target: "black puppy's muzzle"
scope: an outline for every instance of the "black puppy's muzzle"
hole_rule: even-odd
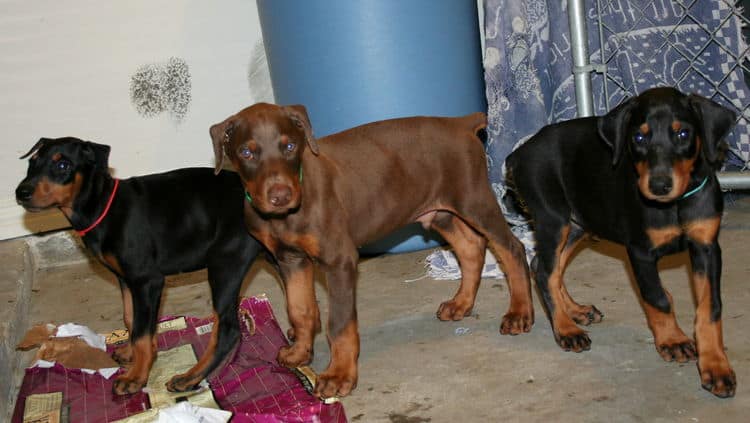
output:
[[[17,204],[23,205],[31,201],[35,190],[35,185],[31,183],[27,182],[22,182],[16,189],[15,193],[16,197]]]
[[[652,175],[649,179],[649,189],[651,193],[657,196],[663,196],[668,194],[672,191],[673,187],[673,181],[671,175]]]

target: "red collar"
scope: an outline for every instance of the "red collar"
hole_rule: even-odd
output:
[[[84,229],[76,232],[81,236],[85,236],[88,232],[92,230],[105,218],[108,213],[114,198],[119,185],[119,179],[114,179],[114,185],[111,194],[105,207],[101,215],[88,227]]]

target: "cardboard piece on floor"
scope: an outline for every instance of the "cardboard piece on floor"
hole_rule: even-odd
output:
[[[86,369],[96,370],[108,368],[117,368],[117,364],[106,351],[93,347],[83,339],[76,337],[56,337],[57,329],[55,325],[50,323],[36,325],[29,330],[16,348],[25,351],[38,348],[34,360],[42,360],[50,362],[56,362],[67,368]]]

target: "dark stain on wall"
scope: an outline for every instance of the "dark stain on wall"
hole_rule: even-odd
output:
[[[177,122],[182,121],[188,111],[191,98],[191,77],[187,63],[180,58],[172,57],[167,62],[147,64],[139,67],[131,78],[130,87],[131,101],[139,114],[144,117],[154,117],[166,111]]]

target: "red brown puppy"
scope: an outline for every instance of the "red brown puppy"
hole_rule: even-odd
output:
[[[440,233],[454,248],[464,274],[455,297],[440,305],[436,315],[442,320],[460,320],[472,311],[484,260],[484,250],[488,243],[507,273],[511,297],[510,306],[501,323],[501,334],[516,334],[529,331],[534,320],[528,270],[523,247],[508,229],[488,182],[484,149],[475,132],[486,126],[486,117],[481,112],[458,118],[416,117],[375,122],[316,140],[304,106],[280,106],[262,103],[249,107],[210,128],[218,172],[226,155],[239,173],[247,193],[245,215],[248,231],[270,250],[278,262],[280,273],[285,284],[293,344],[279,352],[278,362],[291,368],[310,362],[314,336],[320,325],[313,283],[313,264],[317,264],[327,276],[329,301],[328,340],[331,350],[330,366],[319,376],[316,392],[319,397],[346,396],[356,385],[359,348],[355,295],[359,246],[375,240],[408,223],[417,222]]]

